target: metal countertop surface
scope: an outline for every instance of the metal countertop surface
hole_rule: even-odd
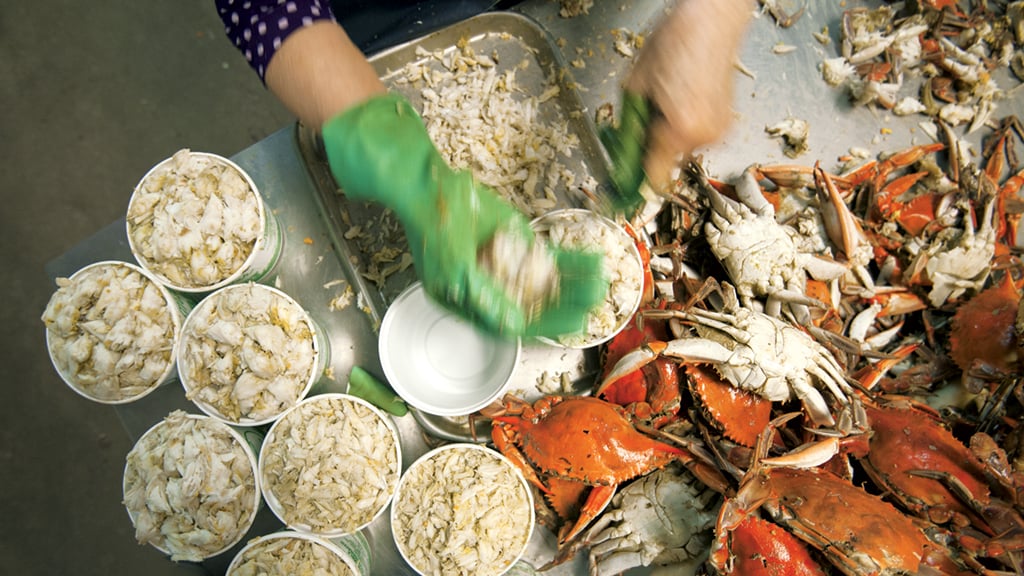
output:
[[[853,146],[866,148],[875,154],[931,141],[917,126],[924,116],[897,117],[876,108],[853,107],[845,90],[826,85],[818,68],[824,59],[838,55],[841,12],[849,8],[877,3],[808,0],[803,16],[790,28],[779,28],[768,14],[753,19],[740,58],[753,77],[736,71],[733,125],[720,143],[702,151],[709,175],[728,180],[752,163],[794,163],[812,166],[817,159],[829,170]],[[281,259],[269,278],[262,280],[295,297],[328,332],[331,351],[329,377],[322,382],[323,391],[345,391],[349,371],[357,364],[380,377],[375,322],[356,299],[343,308],[330,305],[352,282],[334,251],[315,197],[314,185],[296,145],[295,126],[288,126],[231,157],[250,174],[282,228],[285,244]],[[582,59],[586,67],[570,67],[590,117],[604,103],[618,104],[620,84],[632,60],[614,50],[614,30],[646,34],[671,3],[663,0],[597,1],[588,15],[566,20],[558,15],[559,3],[552,0],[528,0],[513,9],[535,19],[556,41],[567,61]],[[102,229],[46,265],[49,277],[67,276],[89,263],[106,259],[132,260],[122,218]],[[132,441],[174,409],[196,411],[178,384],[165,386],[140,401],[115,408]],[[794,160],[784,156],[781,140],[768,136],[764,127],[783,121],[790,115],[810,122],[809,151]],[[399,558],[389,534],[373,526],[366,532],[375,551],[374,574],[413,573]],[[412,415],[394,419],[406,438],[415,438],[408,447],[403,439],[403,468],[428,448]],[[266,533],[280,526],[264,505],[251,534]],[[1021,98],[1015,96],[1000,102],[995,118],[1022,111]],[[209,573],[223,573],[233,550],[202,565]],[[585,565],[577,562],[547,573],[584,573]],[[811,35],[827,27],[832,41],[824,46]],[[791,53],[775,54],[771,49],[779,43],[796,47]],[[1003,90],[1017,85],[1017,80],[995,77]],[[980,134],[966,138],[977,144]]]

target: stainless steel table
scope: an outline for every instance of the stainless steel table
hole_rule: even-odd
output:
[[[855,145],[874,152],[893,151],[929,140],[917,127],[920,117],[899,118],[872,108],[852,108],[844,91],[825,85],[818,70],[822,60],[836,55],[841,11],[869,2],[809,0],[803,17],[790,29],[778,28],[768,15],[755,19],[746,38],[741,60],[754,77],[736,72],[735,123],[721,143],[703,151],[709,174],[726,180],[753,163],[794,162],[783,156],[781,142],[766,135],[764,128],[792,115],[810,122],[809,152],[794,161],[810,166],[819,159],[827,169]],[[380,376],[376,345],[377,314],[356,301],[338,309],[330,302],[360,280],[348,277],[335,252],[316,197],[315,187],[296,143],[296,126],[289,126],[231,157],[252,177],[284,230],[285,248],[279,263],[267,281],[296,298],[329,333],[331,353],[329,376],[322,384],[327,391],[345,391],[348,372],[357,364]],[[589,116],[604,103],[618,104],[620,82],[632,61],[614,50],[613,31],[647,32],[672,2],[661,0],[596,1],[589,15],[566,20],[558,16],[558,3],[551,0],[529,0],[515,9],[533,18],[555,38],[567,62],[583,58],[585,68],[571,68]],[[126,240],[124,220],[115,221],[46,266],[50,277],[67,276],[88,263],[104,259],[133,260]],[[138,402],[115,409],[133,440],[173,409],[195,410],[178,385],[168,385]],[[386,520],[373,523],[365,532],[374,550],[374,574],[412,574],[394,548]],[[403,438],[403,466],[427,450],[429,441],[412,415],[395,419]],[[552,539],[538,529],[526,559],[540,564],[550,558]],[[281,527],[264,506],[250,535],[265,533]],[[552,574],[585,574],[586,560],[579,558],[547,573]],[[202,564],[209,573],[222,574],[234,550]],[[997,117],[1021,111],[1021,99],[1015,96],[1001,102]],[[812,35],[827,26],[833,40],[831,45],[822,45]],[[788,54],[774,54],[771,48],[782,42],[796,47]],[[1003,89],[1018,84],[1014,79],[996,77]],[[980,134],[967,138],[976,143]]]

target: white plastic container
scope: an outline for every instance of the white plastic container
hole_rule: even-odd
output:
[[[208,416],[175,411],[144,433],[126,457],[123,485],[124,502],[140,543],[147,543],[176,560],[197,562],[223,553],[238,543],[251,528],[262,502],[256,456],[252,447],[238,431]],[[205,458],[202,450],[212,451]],[[233,453],[236,458],[224,458]]]
[[[403,474],[391,510],[392,536],[403,559],[419,574],[426,576],[499,576],[506,573],[520,560],[528,545],[535,521],[532,493],[521,471],[502,454],[477,444],[455,443],[433,449],[416,460]]]
[[[226,576],[247,576],[267,573],[274,574],[329,574],[340,576],[345,572],[336,563],[342,563],[352,576],[370,576],[371,552],[366,537],[358,533],[335,539],[329,539],[309,534],[288,530],[268,534],[252,539],[236,555],[227,569]],[[315,554],[320,562],[300,561],[293,556],[300,556],[307,559]],[[294,561],[288,562],[282,558],[287,555],[292,556]],[[304,556],[299,550],[307,546]]]
[[[229,284],[257,281],[268,275],[276,264],[282,250],[283,238],[278,221],[267,208],[252,178],[234,162],[220,155],[183,149],[156,165],[139,181],[129,202],[126,220],[129,245],[136,260],[168,287],[185,293],[207,293]]]
[[[471,414],[497,400],[505,390],[518,364],[521,349],[519,340],[506,340],[478,330],[465,320],[436,303],[429,297],[420,283],[414,283],[397,297],[388,308],[381,325],[378,344],[380,361],[387,380],[397,394],[413,407],[429,414],[449,417]]]
[[[184,319],[191,309],[191,302],[169,291],[151,274],[134,264],[117,261],[101,261],[83,267],[66,280],[58,280],[59,289],[52,295],[42,319],[46,327],[46,342],[52,364],[64,382],[81,396],[100,403],[115,405],[130,403],[146,396],[176,378],[176,354]]]
[[[397,428],[387,415],[365,400],[348,394],[328,393],[309,397],[281,416],[270,428],[260,451],[259,470],[264,498],[273,513],[288,527],[299,532],[330,538],[337,538],[359,532],[382,514],[393,498],[401,474],[401,447]]]
[[[548,344],[577,349],[591,348],[607,342],[625,328],[638,310],[643,296],[644,266],[636,243],[621,225],[592,211],[584,209],[563,209],[550,212],[533,220],[531,226],[537,235],[555,246],[565,249],[597,251],[604,256],[603,265],[610,284],[605,301],[590,313],[585,331],[581,334],[559,336],[557,339],[539,338]]]
[[[299,303],[279,289],[264,285],[251,283],[226,286],[207,296],[191,312],[184,322],[178,354],[179,378],[188,398],[204,413],[231,425],[256,426],[270,423],[303,399],[322,375],[329,361],[330,349],[325,333]]]

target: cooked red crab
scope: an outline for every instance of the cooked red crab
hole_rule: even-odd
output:
[[[963,371],[980,366],[1002,374],[1014,372],[1020,361],[1018,341],[1015,326],[1021,296],[1008,274],[999,284],[983,291],[958,307],[953,319],[950,337],[950,356]]]
[[[619,484],[679,460],[686,464],[694,464],[694,456],[687,451],[652,438],[637,430],[622,407],[593,397],[544,397],[532,405],[512,396],[505,396],[501,408],[486,410],[484,415],[493,419],[492,437],[496,447],[521,468],[529,481],[542,491],[560,515],[571,522],[560,531],[559,543],[564,544],[573,538],[607,506]],[[576,518],[572,518],[574,500],[588,488],[588,492]],[[570,498],[564,498],[568,489]]]
[[[840,572],[850,575],[873,574],[918,574],[929,541],[915,523],[892,505],[835,475],[815,468],[791,468],[778,465],[807,465],[798,458],[793,461],[776,459],[770,464],[765,458],[774,436],[774,427],[782,423],[784,419],[776,419],[759,438],[754,464],[748,470],[735,497],[727,500],[722,506],[709,561],[718,573],[735,574],[736,546],[746,546],[752,543],[745,520],[760,509],[806,544],[820,551]],[[786,573],[815,573],[817,567],[804,553],[800,570]]]

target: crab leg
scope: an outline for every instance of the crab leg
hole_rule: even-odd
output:
[[[802,468],[812,468],[820,466],[839,453],[840,439],[836,437],[831,437],[820,441],[806,444],[778,457],[762,458],[761,463],[768,466],[780,466]]]
[[[833,242],[840,246],[855,275],[870,295],[874,293],[875,285],[866,267],[873,257],[873,249],[866,235],[857,220],[844,201],[838,189],[827,172],[816,166],[814,174],[818,185],[819,202],[827,233]]]
[[[602,513],[611,501],[616,491],[616,485],[593,485],[580,511],[578,519],[571,527],[567,525],[559,535],[559,544],[562,545],[570,541],[583,531],[594,519]]]
[[[496,448],[518,467],[528,482],[535,486],[543,493],[547,494],[552,492],[539,478],[531,465],[519,449],[515,445],[510,435],[513,434],[505,426],[500,425],[492,427],[492,439]]]
[[[645,344],[621,357],[595,390],[594,395],[599,397],[615,382],[649,364],[661,355],[666,346],[666,342],[654,341]]]

